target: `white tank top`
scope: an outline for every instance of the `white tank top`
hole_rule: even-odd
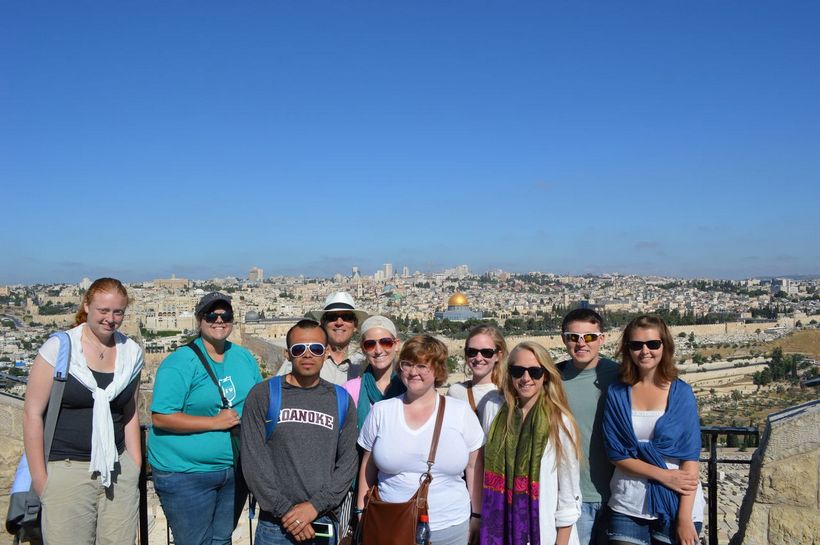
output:
[[[657,517],[648,513],[647,509],[649,488],[648,479],[629,475],[616,467],[610,484],[611,496],[608,505],[614,511],[631,516],[646,519],[656,519]],[[665,411],[640,411],[632,410],[633,431],[640,442],[647,442],[652,440],[654,436],[654,429],[658,419],[663,415]],[[695,522],[702,522],[705,503],[701,485],[699,482],[691,519]],[[668,469],[678,469],[680,463],[679,459],[664,458]]]

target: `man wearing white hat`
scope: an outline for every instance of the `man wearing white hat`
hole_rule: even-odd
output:
[[[359,352],[349,355],[349,349],[351,340],[358,327],[368,316],[367,312],[357,308],[351,295],[346,292],[333,292],[326,299],[323,309],[309,312],[305,315],[319,321],[326,332],[328,337],[328,348],[327,355],[320,373],[321,378],[335,384],[342,385],[349,380],[359,377],[366,358]],[[285,361],[277,372],[278,375],[284,375],[291,372],[292,368],[290,361]]]

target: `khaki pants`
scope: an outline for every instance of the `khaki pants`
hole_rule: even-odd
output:
[[[124,451],[114,468],[111,486],[107,489],[102,486],[96,474],[89,473],[89,463],[68,460],[49,462],[47,468],[48,477],[42,497],[42,526],[45,545],[128,545],[135,543],[138,524],[139,494],[138,486],[139,470],[129,454]]]

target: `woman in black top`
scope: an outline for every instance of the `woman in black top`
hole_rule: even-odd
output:
[[[44,343],[35,359],[29,377],[24,408],[24,443],[34,489],[41,499],[44,540],[50,545],[71,544],[119,545],[135,542],[139,496],[137,485],[141,460],[140,434],[137,404],[139,376],[143,363],[143,350],[132,340],[117,331],[122,323],[128,303],[127,291],[119,281],[111,278],[102,278],[95,281],[84,295],[73,328],[67,331],[71,345],[68,373],[51,451],[46,465],[43,441],[44,414],[49,400],[60,341],[54,336]]]

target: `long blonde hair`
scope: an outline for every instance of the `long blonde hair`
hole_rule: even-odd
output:
[[[571,438],[576,457],[580,460],[582,456],[578,426],[570,410],[560,373],[546,349],[538,343],[526,341],[518,344],[511,351],[507,359],[510,365],[514,365],[516,353],[525,350],[533,354],[541,367],[545,369],[543,391],[537,393],[539,397],[533,409],[542,411],[548,416],[550,428],[549,432],[551,437],[556,438],[552,442],[556,452],[556,464],[564,455],[561,443],[558,439],[558,434],[562,430]],[[513,408],[517,406],[518,399],[511,374],[507,371],[506,378],[502,390],[505,400],[509,408],[507,415],[507,430],[511,429],[514,415]],[[564,416],[569,421],[569,428],[564,421]]]

